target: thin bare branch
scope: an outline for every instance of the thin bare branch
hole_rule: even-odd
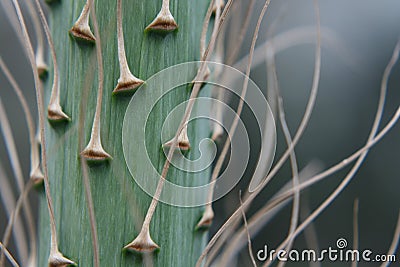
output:
[[[313,250],[316,251],[320,251],[318,240],[318,236],[314,221],[304,230],[304,237],[308,248]],[[300,214],[300,218],[301,220],[305,220],[311,212],[309,205],[309,198],[307,193],[306,197],[303,197],[301,203]],[[321,267],[321,262],[319,261],[311,261],[309,264],[310,267]],[[308,175],[308,177],[313,177],[313,173],[312,175]]]
[[[294,191],[292,211],[289,231],[288,236],[291,236],[295,230],[297,226],[299,214],[300,202],[300,195],[299,190],[296,190],[299,184],[298,171],[298,166],[295,151],[294,149],[290,151],[290,162],[292,170],[292,182]],[[273,56],[271,56],[272,61],[271,64],[273,74],[273,78],[275,85],[272,89],[276,91],[278,107],[278,111],[281,125],[285,138],[288,147],[292,146],[292,138],[288,126],[286,122],[283,101],[283,99],[279,89],[279,84],[276,70],[275,61]],[[292,238],[286,247],[286,251],[290,251],[294,241]],[[287,263],[284,261],[280,261],[277,267],[283,267]]]
[[[251,237],[249,231],[248,225],[246,217],[245,212],[242,207],[243,204],[241,196],[241,191],[239,191],[239,195],[240,205],[239,209],[241,210],[243,219],[244,221],[244,226],[246,231],[248,244],[248,249],[251,260],[254,267],[258,266],[257,265],[254,257],[252,248]]]
[[[4,255],[5,254],[7,258],[14,267],[19,267],[19,265],[16,261],[12,255],[2,243],[0,241],[0,249],[4,251]]]

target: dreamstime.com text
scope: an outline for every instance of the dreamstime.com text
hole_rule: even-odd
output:
[[[312,249],[298,250],[292,249],[288,251],[284,250],[269,250],[266,244],[263,248],[257,251],[256,256],[259,261],[271,261],[276,260],[281,261],[304,262],[321,262],[323,261],[340,262],[396,262],[396,255],[376,254],[370,249],[359,250],[347,248],[347,240],[343,238],[339,238],[336,242],[336,248],[329,247],[318,252]]]

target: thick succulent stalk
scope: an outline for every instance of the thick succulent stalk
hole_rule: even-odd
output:
[[[140,266],[150,261],[156,266],[193,266],[206,243],[206,231],[195,231],[195,227],[202,213],[202,208],[182,208],[161,204],[157,206],[150,228],[152,238],[160,246],[159,250],[146,256],[122,250],[139,232],[152,198],[135,183],[125,163],[122,144],[122,130],[125,111],[132,95],[116,95],[112,93],[119,76],[117,37],[117,1],[99,0],[94,1],[100,36],[96,36],[96,42],[90,44],[75,40],[68,32],[81,12],[86,0],[69,1],[62,0],[49,3],[49,20],[59,66],[60,84],[60,103],[72,121],[57,123],[46,122],[46,135],[48,162],[48,172],[53,200],[60,252],[80,266],[93,266],[94,255],[88,207],[85,192],[80,153],[89,142],[96,105],[98,83],[97,79],[96,46],[100,37],[104,71],[104,75],[100,134],[103,147],[112,156],[110,160],[89,165],[88,170],[97,228],[100,266]],[[159,71],[175,64],[198,59],[201,27],[208,5],[207,1],[170,1],[170,9],[180,28],[172,33],[144,32],[145,28],[150,24],[161,8],[161,1],[123,1],[123,28],[127,61],[130,67],[144,81]],[[189,97],[190,89],[182,88],[165,96],[153,111],[155,115],[150,118],[147,144],[149,155],[155,167],[160,171],[165,160],[159,131],[168,112]],[[41,195],[39,230],[38,266],[46,266],[50,247],[50,234],[48,214],[44,194]],[[197,158],[200,153],[196,147],[200,137],[210,134],[209,122],[199,120],[188,125],[188,137],[193,148],[188,152],[191,158]],[[193,179],[194,175],[171,168],[167,178],[173,177],[174,182],[188,186],[204,184],[209,180],[209,169],[199,178]],[[45,84],[45,105],[49,102],[52,84],[48,79]],[[48,64],[50,75],[54,71],[52,64]],[[136,90],[147,90],[145,85]],[[138,141],[132,136],[132,142]]]

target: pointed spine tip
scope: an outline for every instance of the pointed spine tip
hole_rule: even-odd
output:
[[[149,253],[161,248],[150,238],[148,239],[139,238],[141,237],[139,235],[137,238],[127,245],[122,249],[128,251],[132,251],[142,253]]]
[[[69,116],[64,113],[61,109],[62,108],[58,107],[52,105],[48,107],[48,120],[55,122],[64,121],[70,121],[70,120]]]
[[[73,261],[65,257],[59,252],[54,252],[56,253],[51,253],[48,260],[48,266],[51,267],[62,267],[71,266],[69,265],[77,266],[77,264]]]
[[[91,43],[95,43],[96,39],[90,29],[82,28],[74,25],[69,31],[70,35],[77,39],[89,42]]]
[[[144,85],[144,81],[138,79],[134,81],[124,82],[118,82],[117,86],[115,88],[112,93],[113,95],[117,94],[122,93],[132,92],[139,88],[143,83]]]
[[[101,161],[110,160],[113,158],[108,153],[103,150],[100,150],[87,147],[80,153],[80,155],[88,160],[93,161]]]
[[[178,29],[178,25],[175,20],[171,14],[167,15],[159,15],[145,28],[145,32],[151,31],[170,32],[174,31]]]

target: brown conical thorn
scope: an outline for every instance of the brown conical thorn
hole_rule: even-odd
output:
[[[51,267],[65,267],[71,265],[77,266],[76,265],[76,263],[63,256],[59,251],[57,251],[50,253],[48,260],[48,266]]]
[[[138,252],[151,252],[155,250],[160,248],[152,239],[149,233],[149,231],[148,227],[144,226],[143,227],[141,231],[137,237],[130,243],[125,246],[123,250],[130,250]]]
[[[76,38],[87,41],[91,42],[95,42],[96,39],[90,28],[89,23],[90,7],[92,3],[93,0],[87,0],[86,4],[85,4],[79,17],[71,29],[69,30],[70,34]]]
[[[206,208],[202,216],[202,217],[196,226],[196,230],[204,228],[209,228],[211,225],[214,217],[214,213],[211,204],[207,204],[206,207]]]
[[[169,6],[169,0],[163,0],[161,9],[160,11],[154,20],[146,27],[145,31],[152,31],[150,30],[157,31],[162,31],[166,32],[175,31],[178,27],[178,26],[175,20],[170,11]]]
[[[223,10],[221,9],[223,9],[225,5],[225,1],[223,0],[215,0],[214,2],[214,6],[212,11],[214,15],[215,13],[216,15],[217,9]]]
[[[55,103],[50,103],[48,107],[48,119],[51,121],[57,122],[60,121],[67,121],[71,119],[63,112],[61,107],[58,102],[53,102]]]
[[[189,150],[190,148],[190,144],[189,139],[187,133],[187,125],[186,123],[181,132],[178,136],[177,147],[177,149],[185,150]],[[174,140],[175,139],[172,139],[167,142],[163,144],[163,147],[171,147]]]
[[[120,77],[118,80],[117,86],[114,89],[112,93],[115,94],[126,92],[129,92],[136,89],[141,86],[144,82],[143,80],[136,78],[133,74],[129,73],[128,76]]]
[[[106,152],[102,146],[101,142],[96,138],[91,138],[86,148],[79,154],[88,160],[93,161],[101,161],[111,159],[113,158]]]
[[[118,80],[118,84],[113,91],[113,95],[122,92],[128,92],[136,89],[145,82],[140,79],[136,78],[131,72],[127,62],[124,44],[123,30],[122,21],[123,23],[122,14],[122,0],[118,0],[117,5],[117,29],[118,57],[120,68],[120,76]]]

